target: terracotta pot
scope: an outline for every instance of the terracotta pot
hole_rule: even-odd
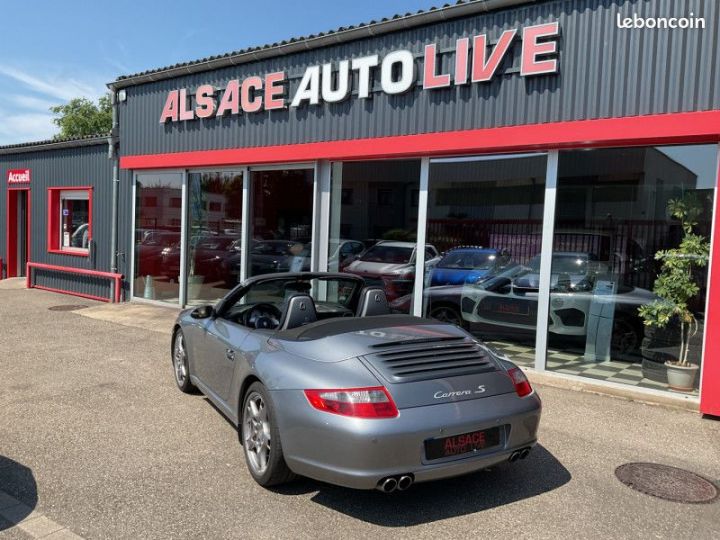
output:
[[[668,362],[665,365],[667,369],[667,375],[668,385],[670,389],[678,391],[689,392],[694,390],[694,384],[699,370],[699,366],[694,364],[690,364],[683,366]]]

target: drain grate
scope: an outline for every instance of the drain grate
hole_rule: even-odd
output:
[[[642,493],[670,501],[685,503],[705,503],[714,501],[718,495],[718,488],[710,481],[692,472],[670,466],[652,463],[627,463],[616,468],[615,475],[624,484]]]
[[[58,306],[53,306],[48,308],[48,310],[53,311],[74,311],[84,309],[88,307],[87,305],[56,305]]]

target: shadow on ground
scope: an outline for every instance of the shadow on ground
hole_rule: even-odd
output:
[[[400,527],[416,525],[479,512],[534,497],[561,487],[570,481],[572,475],[551,453],[539,444],[527,459],[513,464],[506,464],[473,474],[446,480],[415,485],[406,491],[387,494],[376,491],[357,491],[303,479],[275,490],[279,494],[292,495],[317,491],[310,500],[326,507],[363,521],[386,527]]]
[[[7,529],[24,519],[36,507],[38,499],[36,482],[31,469],[15,461],[0,455],[0,531]],[[5,494],[13,499],[8,499]]]

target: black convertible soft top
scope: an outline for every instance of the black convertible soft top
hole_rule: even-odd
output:
[[[341,317],[322,320],[288,330],[278,331],[274,337],[281,340],[292,341],[306,341],[319,339],[342,334],[375,329],[405,326],[432,325],[443,324],[438,321],[402,314],[392,314],[367,317]]]

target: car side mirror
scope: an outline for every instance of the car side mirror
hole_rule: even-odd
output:
[[[204,306],[200,306],[191,311],[190,316],[195,319],[206,319],[214,316],[215,312],[213,306],[206,305]]]
[[[488,283],[485,287],[486,291],[493,292],[499,294],[510,294],[512,287],[512,280],[506,277],[499,277],[494,279],[492,283]]]

